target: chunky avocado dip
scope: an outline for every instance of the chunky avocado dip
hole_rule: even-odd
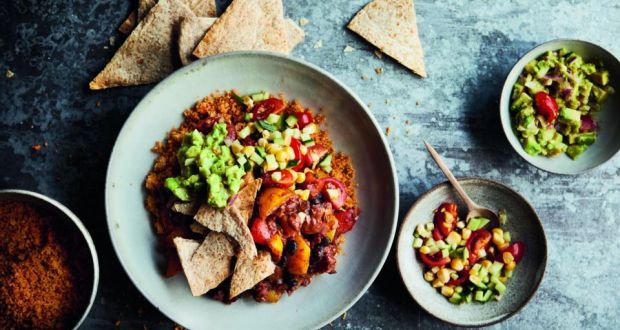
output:
[[[239,191],[245,170],[239,166],[235,164],[235,160],[232,156],[230,148],[224,142],[228,132],[226,123],[219,123],[214,125],[212,130],[206,136],[197,130],[187,133],[177,154],[179,166],[181,170],[181,175],[176,177],[170,177],[165,180],[165,186],[178,198],[183,201],[190,201],[193,194],[203,192],[207,193],[209,205],[220,208],[225,207],[230,196],[234,195]]]
[[[614,90],[609,84],[609,73],[601,63],[588,63],[579,55],[564,48],[559,50],[547,52],[538,58],[528,62],[513,88],[510,107],[513,126],[526,152],[531,155],[541,155],[550,157],[565,153],[572,159],[579,157],[597,138],[598,124],[595,117],[607,98]]]

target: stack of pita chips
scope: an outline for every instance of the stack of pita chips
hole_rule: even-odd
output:
[[[139,0],[138,10],[131,13],[121,25],[118,31],[131,33],[107,65],[89,84],[90,89],[97,90],[120,86],[127,86],[153,83],[161,80],[174,71],[178,64],[187,65],[197,58],[228,52],[246,50],[261,50],[278,52],[287,54],[304,39],[304,32],[292,20],[284,18],[282,0],[234,0],[221,17],[217,18],[215,0]]]
[[[374,0],[359,11],[349,24],[348,28],[355,32],[371,43],[376,46],[383,52],[396,60],[417,74],[422,77],[426,77],[423,55],[423,51],[418,34],[414,5],[412,0]]]
[[[231,276],[229,297],[233,298],[253,287],[259,282],[274,273],[276,267],[271,258],[271,253],[264,251],[257,251],[255,244],[248,227],[249,219],[252,214],[257,193],[260,188],[262,181],[248,178],[232,205],[223,209],[216,209],[204,204],[194,213],[196,206],[186,203],[180,203],[173,206],[173,210],[189,215],[193,215],[196,222],[194,228],[201,227],[194,231],[198,233],[208,232],[203,242],[177,237],[174,241],[184,273],[187,278],[193,296],[200,296],[215,288]],[[232,259],[236,255],[236,262],[233,269]]]

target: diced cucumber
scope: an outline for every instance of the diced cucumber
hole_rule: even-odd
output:
[[[261,101],[266,99],[269,98],[269,93],[265,92],[258,92],[260,93],[255,93],[250,95],[250,98],[255,102]]]
[[[421,238],[415,238],[413,242],[413,248],[420,248],[423,244],[423,239]]]
[[[494,289],[501,295],[505,292],[506,288],[505,284],[500,281],[498,279],[493,282],[495,285]]]
[[[260,127],[271,132],[273,132],[277,131],[277,130],[276,126],[265,121],[260,120],[256,122],[258,125],[257,124],[257,128]]]
[[[454,293],[449,299],[450,302],[454,304],[459,304],[462,300],[462,296],[458,293]]]
[[[490,221],[490,220],[485,218],[480,217],[476,217],[469,219],[467,226],[467,228],[473,231],[480,229],[487,225]]]
[[[244,102],[243,98],[235,93],[232,93],[232,95],[233,99],[242,105],[244,105]]]
[[[252,161],[258,165],[262,165],[264,161],[264,160],[259,154],[255,152],[248,158]]]
[[[275,125],[279,122],[280,118],[280,115],[275,114],[271,113],[273,114],[269,114],[269,116],[265,119],[265,123],[266,122],[270,124]]]
[[[289,115],[286,119],[285,121],[288,127],[293,127],[297,124],[298,120],[298,118],[297,117],[293,115]]]
[[[253,114],[251,113],[246,113],[244,116],[244,120],[247,122],[251,122],[253,119]]]
[[[251,133],[251,127],[248,125],[246,126],[240,130],[238,134],[239,138],[244,139],[248,137]]]
[[[264,148],[259,146],[257,146],[256,145],[255,150],[258,154],[259,155],[263,158],[264,158],[268,155],[267,154]]]
[[[481,302],[485,302],[484,297],[484,291],[480,290],[477,290],[475,291],[474,300]]]

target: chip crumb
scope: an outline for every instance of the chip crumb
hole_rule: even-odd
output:
[[[368,102],[367,105],[370,109],[371,108],[373,104],[372,102]]]
[[[342,316],[342,320],[346,320],[347,316],[347,312],[345,311]]]
[[[348,53],[355,51],[356,49],[349,45],[345,45],[347,46],[344,48],[343,52]]]
[[[415,106],[417,106],[421,105],[420,104],[419,100],[418,102],[417,100],[415,104],[417,105]]]
[[[307,18],[303,17],[299,19],[299,25],[303,27],[303,26],[307,25],[310,21]]]
[[[115,46],[116,38],[115,36],[111,36],[110,38],[109,36],[109,44],[112,48],[113,47]]]
[[[391,127],[387,127],[385,131],[386,135],[386,136],[390,136],[391,132]]]
[[[362,76],[361,74],[361,79],[364,80],[369,80],[369,77],[368,76],[363,74]]]
[[[108,45],[105,45],[104,44],[103,49],[108,50],[109,49]]]
[[[44,143],[45,148],[46,147],[48,147],[48,143],[46,140]]]
[[[100,107],[101,105],[101,101],[97,101],[96,103],[96,107]]]
[[[375,71],[377,75],[381,75],[383,73],[383,69],[382,67],[379,67],[375,68]]]
[[[175,325],[174,330],[186,330],[186,328],[182,327],[184,326],[179,325]]]
[[[34,151],[40,151],[42,147],[40,144],[34,144],[36,145],[32,145],[31,148]]]
[[[121,323],[121,321],[120,320],[116,320],[114,324],[116,327],[119,327]]]
[[[385,99],[385,104],[389,104],[390,102],[390,100],[389,99]]]
[[[411,122],[408,118],[405,122],[407,125],[411,124]]]
[[[317,41],[314,45],[313,48],[318,49],[318,48],[322,48],[323,45],[321,40]]]
[[[375,50],[374,53],[377,58],[382,59],[383,55],[383,53],[381,51],[377,50]]]
[[[6,70],[5,74],[6,78],[10,79],[10,78],[14,77],[15,73],[14,75],[14,72],[9,69],[6,69]]]

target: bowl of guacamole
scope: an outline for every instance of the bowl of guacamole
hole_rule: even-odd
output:
[[[581,40],[558,39],[541,44],[527,53],[517,62],[508,75],[502,90],[500,102],[500,117],[504,131],[509,142],[519,155],[533,165],[549,172],[561,174],[578,174],[592,169],[610,160],[620,149],[620,61],[611,53],[597,45]]]

